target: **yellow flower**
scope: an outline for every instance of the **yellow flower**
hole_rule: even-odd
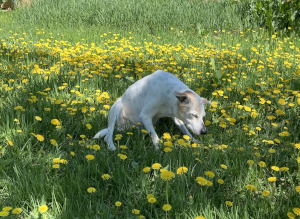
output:
[[[177,143],[182,145],[186,142],[182,139],[179,139],[178,138]]]
[[[8,140],[8,144],[11,146],[13,146],[13,142],[10,140]]]
[[[44,139],[43,135],[39,134],[37,134],[36,137],[38,141],[44,141]]]
[[[269,153],[275,153],[277,151],[275,149],[271,149],[270,148]]]
[[[210,178],[212,178],[216,175],[211,171],[206,171],[205,174],[207,176]]]
[[[157,201],[156,198],[152,197],[148,199],[148,202],[153,204],[154,203]]]
[[[261,161],[257,164],[261,167],[265,167],[266,166],[265,162]]]
[[[52,119],[51,122],[53,125],[57,125],[57,126],[61,124],[59,120],[57,119]]]
[[[58,145],[56,141],[57,140],[51,139],[50,142],[52,145],[57,146]]]
[[[180,175],[186,173],[187,173],[188,169],[189,168],[187,168],[183,166],[184,167],[179,167],[177,170],[177,174]]]
[[[149,172],[151,168],[149,167],[145,167],[144,169],[143,167],[143,172],[146,173],[148,173]]]
[[[152,169],[156,170],[161,168],[161,164],[157,163],[155,163],[152,165]]]
[[[269,177],[268,180],[270,182],[275,182],[276,181],[276,177]]]
[[[295,218],[295,216],[292,212],[288,212],[287,214],[288,218],[293,219]]]
[[[293,211],[294,213],[299,216],[300,214],[300,208],[296,207],[293,209]]]
[[[35,116],[35,118],[37,121],[41,121],[43,119],[41,117],[37,116]]]
[[[91,187],[86,190],[90,193],[93,193],[97,190],[93,187]]]
[[[220,168],[227,169],[227,166],[223,164],[219,165],[222,167]]]
[[[108,180],[112,177],[108,174],[104,174],[101,176],[103,178],[101,179]]]
[[[296,186],[295,189],[300,195],[300,186]]]
[[[140,130],[144,133],[148,133],[148,131],[144,129]]]
[[[165,150],[163,151],[167,152],[171,152],[173,150],[171,148],[167,147],[163,149]]]
[[[255,186],[251,185],[246,185],[245,188],[249,190],[256,191],[257,191],[257,188]]]
[[[279,171],[279,167],[275,166],[271,166],[271,169],[275,171]]]
[[[172,207],[170,207],[172,206],[168,204],[164,204],[162,208],[164,211],[170,211]]]
[[[52,167],[56,169],[57,169],[61,166],[58,164],[54,164]]]
[[[40,206],[38,210],[39,210],[39,212],[43,213],[47,211],[48,211],[48,206],[47,205],[44,205]]]
[[[119,207],[123,204],[119,201],[118,201],[114,203],[116,204],[115,205],[118,207]]]
[[[94,159],[94,155],[86,155],[86,159],[89,161]]]
[[[262,194],[264,196],[268,196],[270,193],[270,191],[266,190],[267,191],[263,191]]]
[[[127,156],[123,154],[118,154],[119,158],[123,160],[127,159]]]
[[[86,127],[89,129],[93,128],[92,127],[90,124],[86,124]]]
[[[253,160],[249,160],[246,162],[250,165],[254,164],[254,161]]]
[[[220,184],[223,184],[224,182],[224,180],[220,179],[219,179],[216,181]]]
[[[207,180],[205,178],[201,177],[197,177],[196,180],[198,183],[199,184],[202,186],[207,185]]]
[[[11,207],[3,207],[2,210],[5,211],[9,211],[13,208]]]
[[[190,140],[190,137],[187,135],[183,135],[183,138],[187,140]]]
[[[231,207],[233,204],[232,202],[228,201],[225,202],[226,205]]]
[[[75,153],[72,151],[71,150],[71,155],[74,156],[75,156]]]
[[[207,219],[203,216],[196,216],[198,217],[194,218],[195,219]]]
[[[167,180],[167,181],[172,179],[176,176],[175,175],[172,171],[165,171],[161,173],[161,177],[163,180]]]
[[[137,214],[141,213],[140,212],[140,210],[134,209],[133,208],[132,213]]]
[[[290,169],[287,167],[281,167],[280,170],[283,171],[288,171]]]
[[[9,212],[7,211],[0,211],[0,216],[5,217],[9,215]]]
[[[20,214],[22,211],[22,209],[20,208],[15,208],[12,210],[12,214]]]

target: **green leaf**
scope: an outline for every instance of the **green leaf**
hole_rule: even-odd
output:
[[[221,79],[222,75],[222,70],[217,70],[216,73],[217,78],[220,79]]]

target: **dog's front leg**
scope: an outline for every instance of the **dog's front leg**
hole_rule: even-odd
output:
[[[152,141],[156,150],[158,150],[159,139],[157,135],[153,126],[152,119],[153,118],[148,115],[141,113],[139,116],[139,117],[141,120],[144,126],[150,135],[152,139]]]
[[[175,117],[172,117],[172,119],[176,125],[182,132],[184,135],[188,135],[194,142],[198,143],[198,141],[194,138],[193,137],[188,130],[182,121]]]

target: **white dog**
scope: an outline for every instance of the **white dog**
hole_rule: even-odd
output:
[[[95,135],[94,138],[105,137],[105,142],[107,143],[110,150],[116,150],[113,140],[113,134],[115,122],[117,122],[119,131],[128,128],[140,122],[150,134],[155,148],[158,149],[159,139],[153,126],[161,117],[171,117],[175,123],[184,134],[187,135],[196,141],[189,132],[186,127],[187,126],[194,134],[198,135],[207,133],[203,120],[205,113],[204,104],[211,104],[211,102],[201,97],[187,86],[174,75],[158,69],[158,71],[137,81],[126,90],[122,97],[117,100],[110,109],[108,120],[108,128],[102,130]]]

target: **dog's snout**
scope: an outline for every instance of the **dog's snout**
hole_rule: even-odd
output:
[[[201,134],[207,134],[207,132],[206,128],[202,128],[204,129],[201,129]]]

